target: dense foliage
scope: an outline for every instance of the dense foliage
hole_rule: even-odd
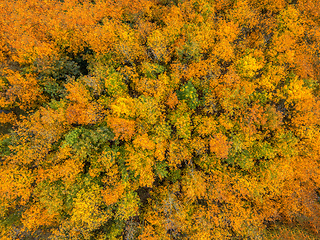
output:
[[[318,0],[52,0],[0,0],[0,225],[1,239],[257,239],[315,239],[320,237],[320,86],[320,4]]]

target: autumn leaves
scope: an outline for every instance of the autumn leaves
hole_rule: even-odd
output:
[[[320,228],[318,196],[320,143],[319,64],[319,15],[313,2],[308,0],[215,1],[205,0],[172,1],[166,0],[118,1],[101,0],[91,1],[26,1],[12,0],[9,4],[0,0],[0,90],[0,121],[6,129],[0,136],[0,174],[1,238],[21,238],[50,235],[51,239],[241,239],[276,238],[278,232],[270,230],[281,221],[281,227],[299,224],[317,234]]]

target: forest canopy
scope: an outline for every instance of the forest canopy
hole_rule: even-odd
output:
[[[0,239],[200,239],[320,239],[320,4],[317,0],[47,0],[0,0]]]

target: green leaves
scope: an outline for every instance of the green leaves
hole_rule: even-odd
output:
[[[118,209],[117,208],[116,218],[122,220],[127,220],[131,217],[133,217],[137,215],[138,214],[139,204],[139,198],[137,193],[132,191],[128,191],[124,196],[119,202]]]
[[[197,90],[196,89],[193,85],[191,81],[188,81],[187,83],[183,85],[177,93],[178,99],[186,102],[191,109],[196,109],[198,105],[199,107],[200,102],[198,98]]]
[[[75,154],[84,160],[88,160],[97,154],[102,152],[110,143],[114,138],[114,133],[107,126],[102,126],[94,129],[76,128],[70,131],[65,137],[61,144],[61,147],[64,148],[67,146],[69,146],[73,149]]]
[[[104,80],[105,82],[105,88],[108,95],[114,97],[119,97],[124,96],[127,94],[128,90],[128,86],[125,84],[123,76],[119,73],[112,69],[108,71],[108,73]]]
[[[168,166],[166,162],[156,162],[156,164],[154,166],[155,174],[161,179],[163,179],[167,177],[169,172],[168,172],[167,168]]]
[[[75,129],[74,129],[68,133],[65,137],[65,141],[63,142],[62,147],[67,146],[65,145],[69,145],[71,146],[75,145],[78,141],[79,136],[81,135],[83,131],[82,128],[77,128]]]
[[[162,113],[161,114],[161,109],[156,99],[152,97],[142,95],[137,99],[136,104],[136,106],[138,118],[144,121],[148,124],[152,124],[150,125],[156,124],[160,117]]]
[[[164,72],[165,68],[162,65],[150,63],[148,62],[143,62],[142,65],[142,71],[145,76],[149,78],[157,78],[158,75]]]
[[[0,157],[8,156],[9,155],[11,151],[10,152],[11,139],[10,135],[0,135]]]

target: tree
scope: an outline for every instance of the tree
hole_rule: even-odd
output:
[[[0,179],[0,239],[260,239],[289,238],[318,239],[320,226],[319,211],[320,103],[319,96],[320,64],[319,54],[320,48],[319,7],[316,1],[248,0],[142,0],[136,1],[88,0],[70,1],[0,0]]]

